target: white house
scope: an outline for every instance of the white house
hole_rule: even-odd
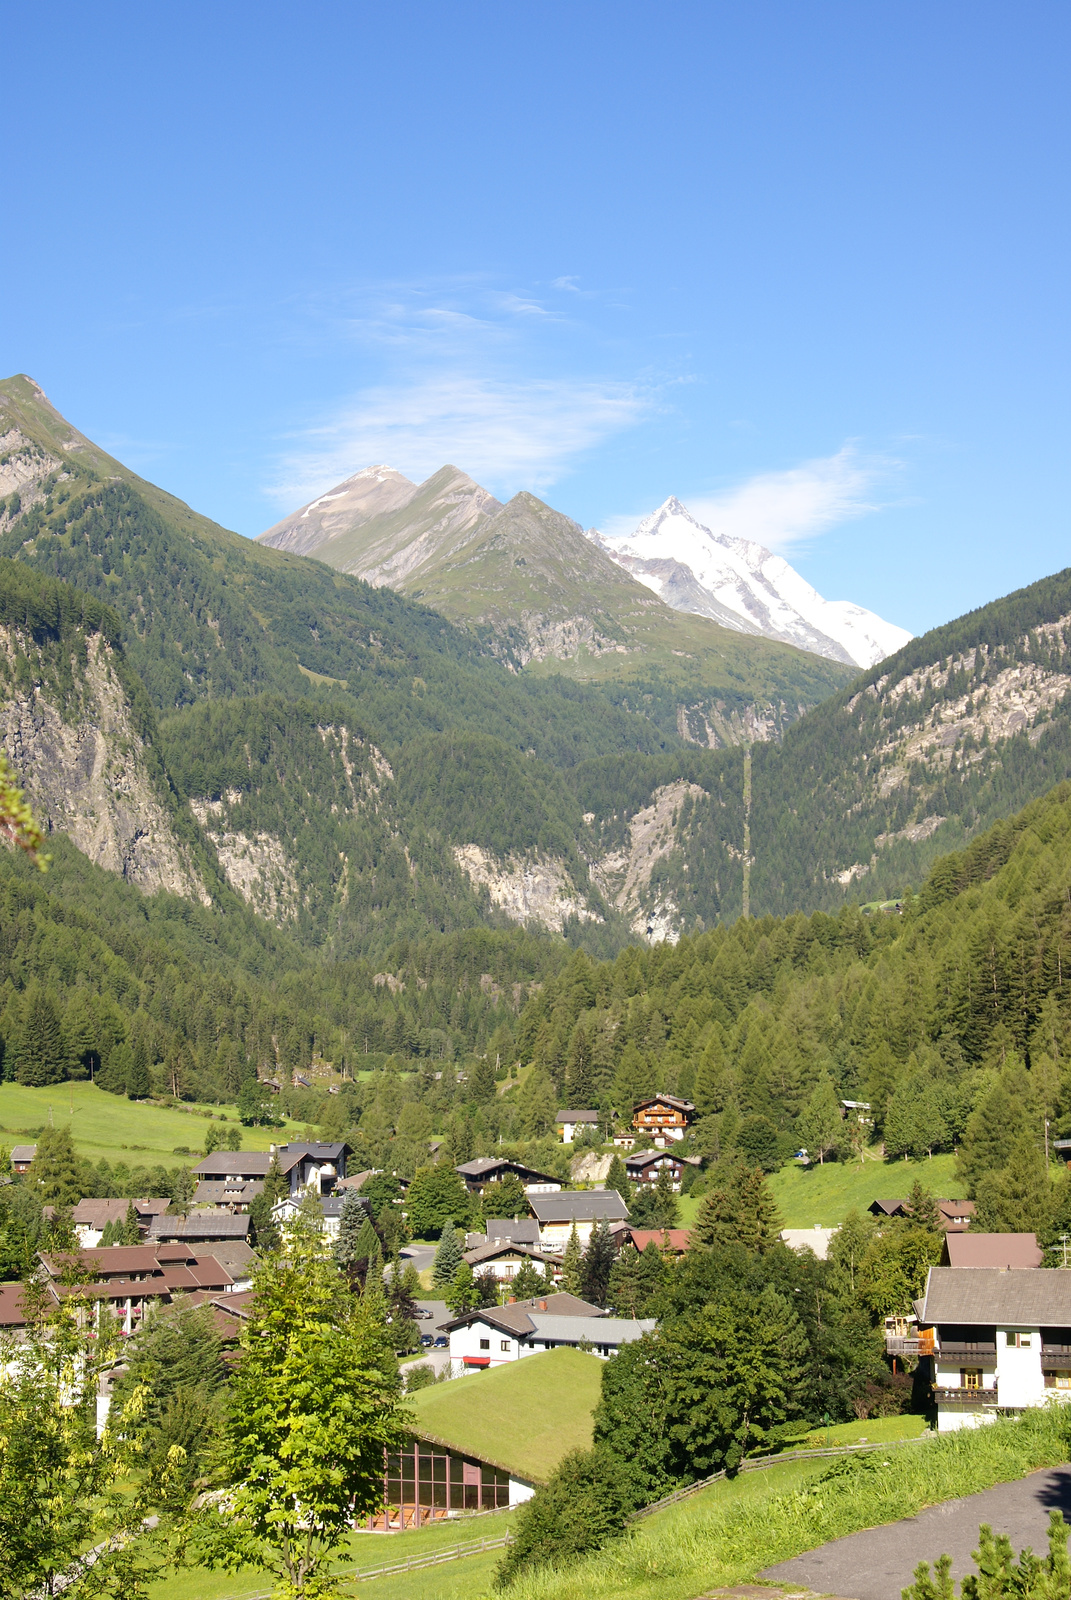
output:
[[[560,1253],[564,1251],[574,1224],[581,1244],[585,1246],[598,1220],[607,1220],[610,1224],[628,1222],[629,1212],[617,1191],[610,1189],[593,1189],[582,1191],[565,1191],[551,1195],[530,1196],[529,1203],[539,1225],[541,1249]]]
[[[341,1213],[345,1198],[344,1194],[337,1195],[323,1195],[319,1197],[319,1204],[323,1217],[322,1233],[329,1240],[333,1240],[338,1236],[340,1229]],[[296,1218],[300,1211],[302,1197],[290,1195],[282,1198],[272,1207],[271,1214],[277,1225],[284,1228]]]
[[[978,1425],[1002,1413],[1042,1406],[1049,1401],[1071,1401],[1071,1270],[1003,1270],[992,1268],[937,1267],[930,1269],[925,1295],[917,1304],[918,1338],[900,1343],[917,1347],[911,1352],[931,1359],[940,1432]]]
[[[623,1346],[655,1328],[655,1321],[609,1317],[599,1308],[563,1293],[501,1307],[469,1312],[445,1325],[450,1337],[450,1353],[454,1376],[506,1364],[531,1354],[566,1346],[575,1348],[583,1346],[604,1359],[614,1354]]]
[[[556,1114],[555,1125],[564,1143],[574,1142],[584,1131],[598,1128],[600,1116],[597,1110],[577,1110],[563,1109]]]

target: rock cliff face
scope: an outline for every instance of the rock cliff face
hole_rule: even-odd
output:
[[[0,626],[0,661],[9,684],[0,697],[0,742],[7,751],[40,821],[51,832],[63,832],[94,863],[118,874],[148,893],[165,890],[209,904],[209,897],[176,835],[146,760],[146,747],[115,665],[112,647],[98,634],[86,638],[84,659],[74,659],[70,691],[63,702],[35,663],[40,664],[40,648],[30,634]]]

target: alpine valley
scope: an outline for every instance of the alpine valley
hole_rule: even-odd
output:
[[[609,956],[632,940],[676,940],[741,916],[763,916],[893,899],[947,853],[1071,775],[1071,572],[1056,575],[916,640],[859,607],[823,601],[778,556],[706,530],[672,499],[625,541],[604,541],[526,492],[503,505],[452,466],[417,486],[385,466],[365,469],[252,542],[233,535],[127,469],[68,424],[27,376],[0,383],[0,737],[54,843],[46,898],[84,894],[89,872],[103,872],[142,901],[197,935],[252,962],[382,960],[399,942],[519,928]],[[3,852],[3,874],[29,870]]]

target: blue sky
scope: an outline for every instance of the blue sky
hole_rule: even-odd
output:
[[[380,459],[417,478],[452,459],[501,496],[529,487],[583,523],[621,532],[673,493],[720,526],[776,544],[828,598],[850,598],[917,632],[1071,562],[1067,460],[1069,79],[1071,11],[1064,3],[781,3],[355,4],[16,5],[3,0],[6,183],[0,369],[30,372],[71,420],[133,466],[225,524],[251,536],[358,467]]]

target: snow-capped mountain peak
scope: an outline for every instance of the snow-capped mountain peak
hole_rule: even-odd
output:
[[[610,539],[591,529],[588,535],[622,566],[676,609],[705,615],[736,630],[780,640],[845,663],[868,667],[900,648],[911,636],[907,631],[848,601],[827,601],[781,557],[754,541],[721,536],[698,521],[676,497],[670,497],[626,538]]]

